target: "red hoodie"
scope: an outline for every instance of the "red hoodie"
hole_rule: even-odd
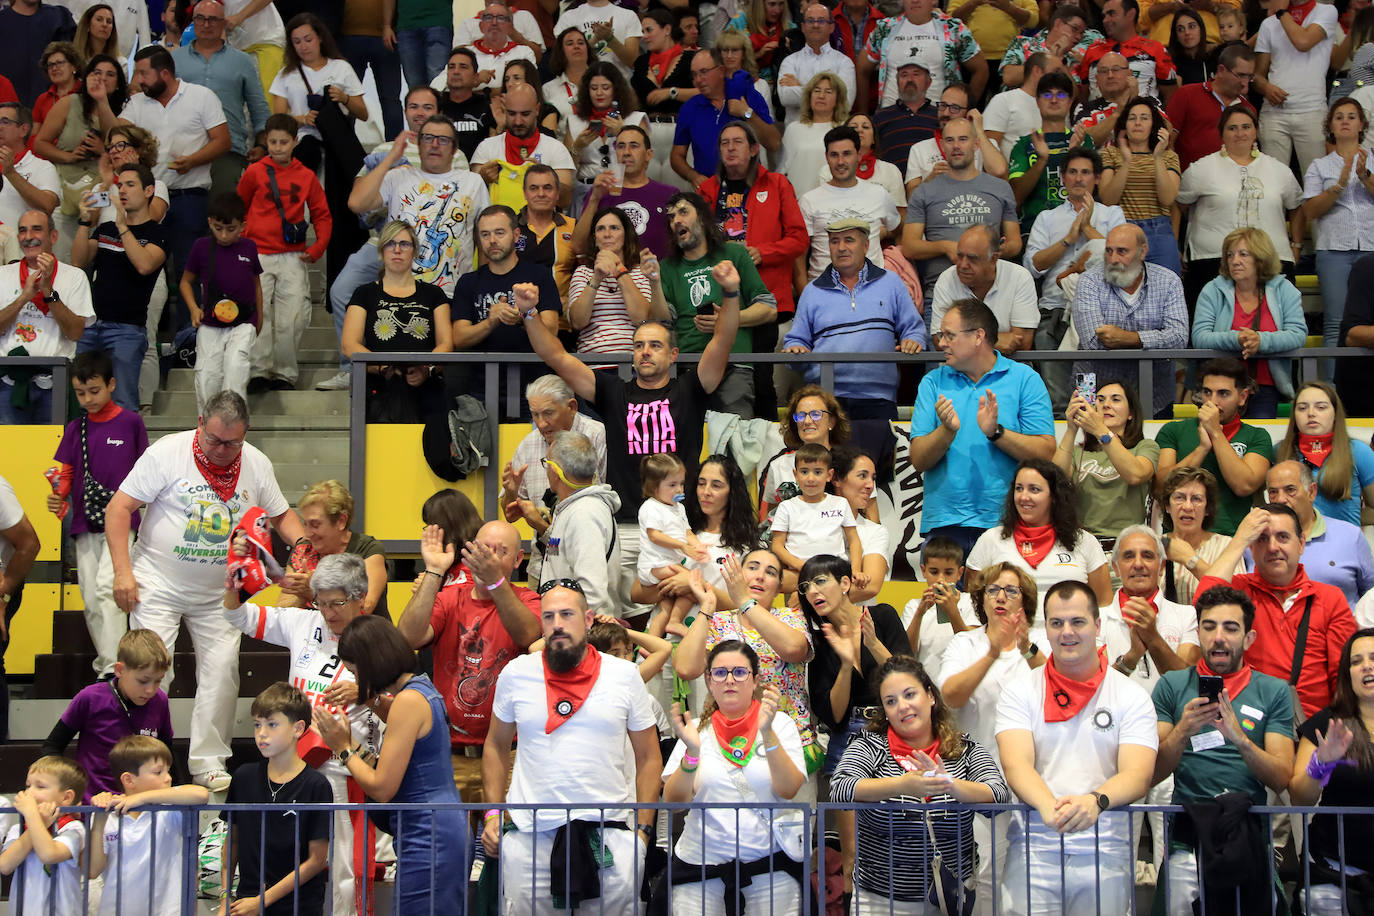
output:
[[[766,170],[761,165],[744,204],[748,219],[745,234],[745,245],[759,249],[761,261],[757,266],[761,279],[776,298],[779,321],[795,312],[792,290],[793,263],[810,249],[810,239],[793,187],[784,175]],[[699,192],[714,211],[719,191],[720,178],[713,175],[702,184]]]
[[[294,223],[305,220],[307,204],[316,234],[316,242],[308,248],[312,260],[317,261],[324,254],[332,233],[332,219],[322,186],[312,170],[293,158],[286,167],[278,166],[267,156],[246,168],[236,190],[248,209],[245,236],[255,242],[261,254],[277,254],[308,250],[304,244],[290,245],[285,243],[282,230],[282,218],[272,198],[268,172],[269,167],[274,168],[286,220]]]

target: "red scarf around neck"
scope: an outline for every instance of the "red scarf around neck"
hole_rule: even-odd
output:
[[[606,137],[606,129],[604,120],[611,115],[612,108],[600,109],[593,107],[590,113],[589,122],[600,124],[600,137]]]
[[[558,673],[551,670],[545,656],[543,660],[546,689],[546,701],[548,710],[545,731],[549,735],[580,709],[598,678],[601,665],[601,655],[595,647],[587,643],[583,659],[568,672]]]
[[[1316,4],[1316,0],[1308,0],[1308,2],[1300,4],[1290,4],[1288,11],[1295,24],[1302,25],[1305,19],[1312,11]]]
[[[682,44],[675,44],[669,48],[659,52],[653,52],[649,53],[648,72],[651,79],[660,86],[668,74],[667,65],[683,52]]]
[[[92,422],[102,423],[110,420],[117,416],[122,412],[122,408],[112,400],[103,407],[93,413],[88,414],[88,419]]]
[[[474,46],[482,52],[494,56],[500,56],[510,51],[518,45],[514,40],[510,41],[504,46],[500,48],[494,48],[486,44],[485,39],[480,39],[474,42]]]
[[[1299,451],[1308,462],[1319,469],[1330,454],[1335,433],[1328,433],[1324,435],[1300,435],[1298,441]]]
[[[43,293],[40,291],[34,295],[30,301],[42,314],[49,315],[49,307],[43,300]],[[19,263],[20,267],[20,282],[21,288],[27,281],[30,271],[27,260],[20,259]],[[53,274],[51,278],[51,282],[55,287],[58,264],[54,262]]]
[[[856,174],[860,179],[869,180],[873,178],[876,164],[876,154],[872,151],[861,156]]]
[[[204,452],[199,441],[200,434],[197,430],[192,440],[194,462],[205,480],[220,499],[227,503],[235,494],[242,463],[242,451],[236,454],[230,465],[222,467],[211,462]]]
[[[1197,664],[1196,669],[1199,676],[1214,676],[1222,678],[1226,692],[1231,701],[1235,702],[1240,693],[1247,687],[1251,679],[1252,669],[1249,665],[1245,664],[1235,673],[1228,675],[1219,674],[1211,669],[1204,654]]]
[[[717,744],[724,758],[732,765],[743,768],[753,759],[759,727],[760,702],[755,698],[746,711],[737,718],[728,718],[718,707],[711,715],[711,727]]]
[[[1222,425],[1222,431],[1228,442],[1234,437],[1239,430],[1242,424],[1242,419],[1238,416],[1229,422]]]
[[[536,129],[533,135],[527,138],[517,138],[508,129],[505,133],[505,160],[513,165],[520,165],[533,154],[538,147],[542,137],[542,133]]]
[[[1105,648],[1098,648],[1099,668],[1090,680],[1080,681],[1067,677],[1059,671],[1052,655],[1044,667],[1046,683],[1044,713],[1046,722],[1068,721],[1079,713],[1098,690],[1107,673],[1108,665]]]
[[[897,734],[890,725],[887,731],[887,741],[889,752],[904,771],[910,771],[913,767],[909,759],[918,751]],[[927,747],[918,749],[933,760],[938,757],[940,744],[938,736],[933,743]]]
[[[1032,568],[1036,568],[1049,554],[1055,541],[1055,533],[1052,525],[1028,526],[1019,521],[1014,526],[1012,534],[1018,553]]]

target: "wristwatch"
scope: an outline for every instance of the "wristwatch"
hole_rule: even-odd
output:
[[[676,100],[678,97],[678,87],[670,87],[669,94],[669,98],[672,100]]]
[[[1102,446],[1110,444],[1114,437],[1112,433],[1109,431],[1099,436],[1099,441]]]
[[[743,117],[744,120],[749,120],[753,118],[754,113],[752,109],[746,107]]]
[[[1110,801],[1106,795],[1097,791],[1092,791],[1090,794],[1096,798],[1098,807],[1100,811],[1107,811],[1111,806]]]
[[[1033,660],[1040,652],[1038,645],[1034,643],[1030,643],[1027,649],[1022,654],[1027,661]]]
[[[997,424],[993,433],[987,437],[988,441],[995,442],[1002,437],[1005,431],[1004,427],[1001,423]]]
[[[59,300],[59,294],[55,289],[42,296],[43,302],[50,304]]]
[[[348,760],[353,756],[361,751],[361,746],[356,745],[345,749],[338,754],[340,763],[346,765]]]

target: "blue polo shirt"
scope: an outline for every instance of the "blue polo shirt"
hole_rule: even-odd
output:
[[[926,374],[920,383],[912,414],[911,435],[913,439],[934,431],[940,423],[934,406],[941,395],[951,400],[960,419],[960,428],[944,457],[923,475],[924,498],[921,523],[922,534],[935,527],[954,526],[989,528],[996,525],[1018,462],[988,440],[975,422],[980,398],[991,390],[997,399],[999,421],[1005,429],[1028,435],[1053,435],[1055,430],[1050,399],[1044,382],[1028,365],[1011,360],[999,353],[993,368],[975,383],[965,374],[946,365]]]
[[[690,147],[692,168],[699,173],[708,177],[716,173],[718,161],[718,140],[721,129],[726,125],[739,119],[728,112],[728,99],[742,97],[753,112],[753,118],[768,124],[774,123],[765,100],[751,84],[746,86],[739,80],[733,78],[727,86],[725,102],[719,110],[703,95],[696,95],[683,104],[678,113],[673,143]],[[747,72],[741,71],[747,78]]]

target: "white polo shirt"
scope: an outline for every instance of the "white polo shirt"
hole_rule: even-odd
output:
[[[988,750],[1001,767],[1000,755],[995,736],[996,706],[1006,686],[1031,672],[1030,665],[1017,648],[1013,647],[999,655],[972,693],[968,702],[954,711],[961,730],[971,735],[978,744]],[[989,652],[990,644],[985,628],[978,626],[952,636],[941,655],[938,675],[931,675],[943,692],[950,679],[966,670]],[[1043,654],[1049,651],[1047,635],[1041,626],[1032,626],[1027,637]],[[971,624],[977,620],[971,613],[964,621]]]
[[[60,205],[61,197],[61,185],[55,166],[47,160],[41,158],[30,150],[26,150],[22,156],[15,162],[15,170],[20,176],[40,190],[56,194]],[[0,191],[0,221],[17,233],[17,228],[23,213],[34,208],[30,206],[9,182],[5,181]]]
[[[996,262],[996,272],[992,286],[983,301],[997,317],[999,333],[1005,333],[1015,328],[1035,328],[1039,325],[1040,315],[1034,280],[1025,268],[1011,261],[1000,259]],[[932,297],[932,327],[939,329],[945,313],[953,303],[966,298],[978,298],[959,278],[956,266],[950,266],[937,278]]]
[[[1038,594],[1038,611],[1043,611],[1045,593],[1057,582],[1069,580],[1087,583],[1089,574],[1107,564],[1107,558],[1096,538],[1088,532],[1080,529],[1077,544],[1071,549],[1056,539],[1049,553],[1037,567],[1031,567],[1021,553],[1011,535],[1004,536],[1002,525],[987,529],[978,539],[966,560],[966,566],[969,571],[983,570],[999,562],[1008,562],[1025,571],[1036,583]]]
[[[1183,645],[1200,646],[1196,612],[1193,606],[1169,601],[1160,591],[1154,598],[1157,609],[1156,628],[1168,646],[1176,652]],[[1106,647],[1109,661],[1113,663],[1131,649],[1130,627],[1122,615],[1120,603],[1121,590],[1118,590],[1111,603],[1100,609],[1101,629],[1098,644]],[[1148,652],[1140,660],[1130,677],[1150,691],[1158,681],[1161,673]]]
[[[77,342],[64,336],[56,319],[50,312],[45,314],[29,300],[20,309],[8,333],[0,341],[0,353],[8,353],[21,345],[31,356],[61,356],[69,359],[75,355]],[[53,287],[64,305],[75,314],[83,318],[86,328],[95,322],[89,282],[85,272],[69,264],[58,262]],[[24,287],[20,280],[20,262],[0,266],[0,302],[14,302]],[[50,389],[53,383],[50,372],[32,377],[38,388]]]
[[[1028,135],[1042,126],[1042,119],[1035,96],[1018,88],[996,94],[988,101],[983,117],[983,127],[985,131],[996,131],[1003,134],[998,144],[1003,156],[1009,158],[1013,147],[1020,138]]]
[[[171,191],[200,188],[209,189],[211,184],[210,163],[202,164],[182,174],[170,168],[169,163],[176,159],[195,153],[208,142],[208,131],[226,123],[221,102],[216,94],[209,88],[180,79],[177,91],[165,106],[143,93],[132,95],[120,116],[151,132],[159,141],[158,162],[154,169],[155,177],[162,179]]]

